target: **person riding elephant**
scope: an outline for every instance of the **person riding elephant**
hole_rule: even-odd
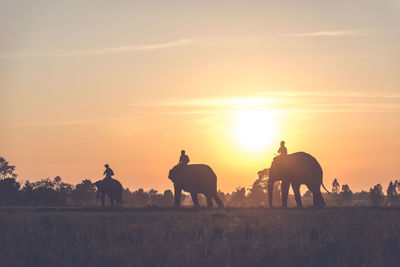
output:
[[[185,154],[185,150],[182,150],[181,153],[178,165],[187,165],[190,161],[188,155]]]
[[[285,146],[285,141],[281,141],[279,151],[278,149],[278,154],[281,156],[286,156],[288,154],[287,149]]]
[[[195,164],[187,165],[183,167],[178,164],[170,170],[168,177],[174,184],[175,194],[175,206],[180,206],[180,199],[182,190],[190,193],[194,204],[197,208],[199,205],[197,194],[201,193],[205,195],[207,199],[207,207],[213,207],[212,199],[214,199],[219,207],[224,206],[217,194],[217,178],[215,174],[211,168],[207,165],[201,164]]]
[[[269,205],[272,207],[273,191],[273,186],[276,181],[282,181],[281,187],[282,193],[282,206],[287,207],[288,192],[291,184],[292,186],[296,202],[298,207],[302,207],[300,192],[300,185],[305,184],[313,194],[313,205],[319,207],[324,207],[325,203],[320,190],[321,184],[328,193],[330,192],[325,187],[322,182],[323,172],[321,167],[316,159],[309,154],[304,152],[296,152],[298,153],[289,154],[285,156],[281,156],[275,157],[269,170],[269,175],[267,188],[268,188]]]
[[[105,174],[105,178],[103,179],[112,179],[112,177],[114,174],[113,170],[110,168],[108,164],[106,164],[104,165],[106,169],[103,173],[104,176]]]

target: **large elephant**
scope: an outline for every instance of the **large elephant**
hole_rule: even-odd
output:
[[[326,205],[320,190],[321,184],[327,192],[329,192],[322,183],[323,172],[321,167],[315,158],[304,152],[298,152],[296,153],[290,154],[283,156],[279,156],[274,159],[269,170],[268,188],[269,204],[272,208],[273,190],[273,186],[276,181],[282,181],[281,187],[282,193],[282,206],[287,207],[288,192],[291,183],[294,193],[296,202],[298,207],[302,207],[300,192],[300,185],[305,184],[313,194],[313,205],[316,207],[322,207]]]
[[[195,206],[198,207],[199,205],[197,194],[201,193],[205,195],[207,199],[207,207],[213,207],[212,199],[214,199],[219,207],[223,207],[223,203],[217,195],[217,178],[215,174],[211,168],[207,165],[199,164],[193,164],[191,165],[177,165],[171,169],[168,176],[170,180],[174,183],[175,194],[175,206],[180,206],[180,199],[182,190],[190,193]]]
[[[115,199],[118,205],[122,205],[122,193],[123,189],[121,184],[118,180],[112,179],[102,179],[93,184],[97,187],[97,198],[101,197],[102,206],[106,205],[105,204],[105,198],[106,194],[109,197],[111,206],[115,205],[113,204]]]

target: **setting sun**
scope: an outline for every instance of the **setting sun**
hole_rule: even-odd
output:
[[[276,130],[275,128],[273,116],[271,111],[259,110],[242,110],[237,112],[236,117],[236,123],[234,131],[234,135],[236,140],[241,147],[247,150],[254,151],[258,151],[264,149],[272,140]]]

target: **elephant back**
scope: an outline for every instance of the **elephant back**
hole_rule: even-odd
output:
[[[122,185],[118,180],[114,179],[111,179],[107,180],[102,180],[97,183],[96,182],[99,191],[106,194],[116,195],[121,194],[123,190]]]
[[[304,152],[298,152],[290,154],[284,156],[280,156],[276,159],[274,161],[270,169],[279,169],[278,172],[288,176],[297,176],[295,177],[303,176],[322,177],[323,172],[321,166],[315,158],[309,154]]]

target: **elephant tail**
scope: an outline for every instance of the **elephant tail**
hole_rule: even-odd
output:
[[[322,181],[321,183],[322,187],[326,190],[329,195],[330,193],[326,188],[323,183]]]

